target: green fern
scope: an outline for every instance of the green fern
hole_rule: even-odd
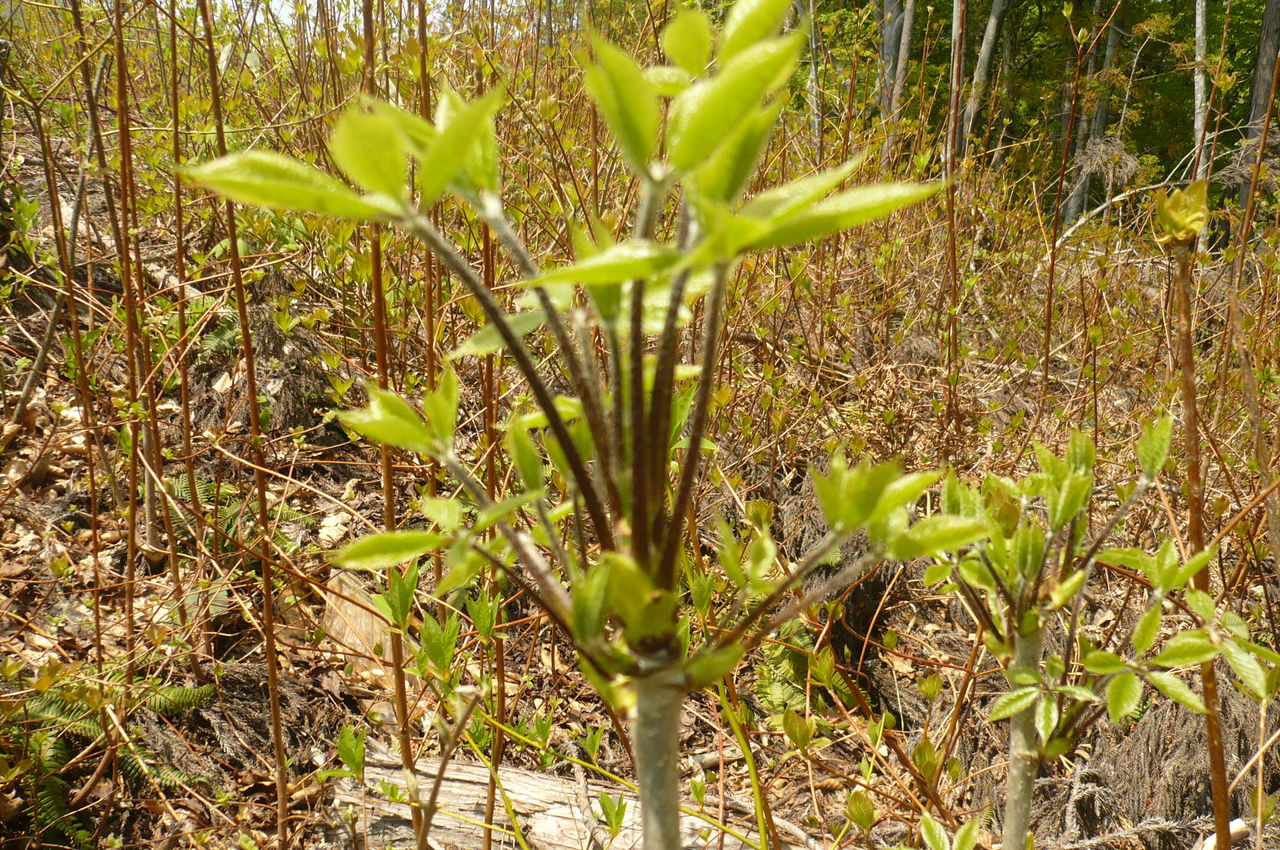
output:
[[[61,840],[80,850],[88,850],[94,846],[93,834],[70,808],[68,782],[59,775],[70,761],[73,753],[104,738],[100,713],[82,697],[79,689],[64,688],[45,692],[26,699],[9,698],[0,703],[0,739],[31,765],[32,806],[31,815],[37,836],[44,840]],[[133,781],[154,783],[172,791],[193,784],[209,784],[205,778],[186,773],[162,762],[137,740],[128,740],[117,754],[122,773]],[[156,686],[139,698],[126,698],[134,710],[145,709],[166,717],[210,703],[217,692],[213,684],[196,687]],[[108,698],[121,697],[123,685],[110,688]]]

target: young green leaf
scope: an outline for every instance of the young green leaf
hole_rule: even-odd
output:
[[[1223,655],[1249,696],[1256,701],[1275,696],[1268,692],[1268,678],[1266,670],[1255,656],[1231,640],[1225,640],[1221,647]]]
[[[451,366],[447,366],[438,377],[436,389],[425,394],[423,400],[423,409],[434,443],[445,446],[451,445],[456,426],[459,397],[456,373]]]
[[[362,196],[327,174],[293,159],[270,152],[247,151],[231,154],[184,170],[184,174],[190,180],[211,189],[239,203],[276,209],[311,212],[358,221],[392,218],[400,213],[400,208],[388,199]]]
[[[713,202],[733,203],[741,195],[758,164],[769,137],[786,103],[785,98],[775,98],[769,103],[753,110],[742,121],[737,130],[729,134],[693,176],[691,181],[692,203],[701,207],[701,199]]]
[[[637,174],[647,174],[648,162],[657,144],[660,110],[657,93],[636,61],[625,52],[599,38],[592,38],[592,45],[599,64],[584,67],[584,85],[599,109],[627,161]]]
[[[921,833],[925,843],[930,850],[951,850],[951,844],[944,827],[926,812],[921,819]]]
[[[672,100],[668,126],[668,161],[676,170],[687,171],[700,164],[757,109],[764,97],[785,83],[798,60],[802,42],[797,34],[791,37],[774,39],[751,46],[728,62],[714,77],[698,82]]]
[[[454,360],[467,356],[482,357],[505,349],[506,345],[496,325],[489,323],[465,339],[458,347],[448,354],[448,360]],[[540,309],[508,314],[506,318],[507,323],[516,336],[521,337],[541,327],[546,322],[544,312]]]
[[[685,670],[688,681],[688,685],[691,690],[698,690],[718,682],[735,668],[742,657],[744,648],[740,645],[732,645],[716,649],[700,652],[685,663]]]
[[[710,58],[713,38],[711,23],[706,13],[700,9],[681,7],[670,19],[661,34],[661,43],[664,53],[670,61],[694,76],[700,75],[705,69]]]
[[[1108,714],[1112,723],[1117,723],[1122,719],[1133,715],[1137,710],[1141,700],[1143,688],[1142,683],[1136,674],[1129,672],[1118,674],[1107,686],[1107,706]]]
[[[415,410],[403,399],[370,383],[366,388],[369,398],[368,406],[357,410],[341,411],[337,414],[340,422],[345,426],[369,439],[395,447],[413,451],[423,455],[429,455],[436,445],[435,436]]]
[[[1198,713],[1205,714],[1207,710],[1200,698],[1191,690],[1189,686],[1176,676],[1170,673],[1154,672],[1148,672],[1147,677],[1156,688],[1162,693],[1179,704]]]
[[[1132,642],[1136,654],[1141,655],[1152,647],[1158,632],[1162,615],[1161,605],[1157,601],[1141,616],[1132,633]]]
[[[630,240],[613,245],[594,255],[574,264],[550,270],[527,283],[531,285],[549,286],[574,283],[588,285],[619,284],[625,281],[652,276],[672,266],[681,256],[672,248],[657,242],[645,240]]]
[[[442,548],[449,541],[440,535],[430,532],[414,530],[403,530],[368,535],[332,553],[331,558],[335,563],[351,569],[380,570],[406,562]]]
[[[1148,479],[1154,479],[1162,468],[1170,450],[1172,434],[1172,418],[1166,415],[1155,422],[1145,431],[1138,442],[1136,452],[1144,477]]]
[[[892,541],[889,550],[890,557],[901,560],[908,560],[927,555],[939,555],[945,552],[952,552],[987,536],[987,525],[983,521],[946,514],[936,514],[919,521],[903,534]]]
[[[805,209],[823,197],[846,180],[858,164],[858,160],[851,160],[842,165],[813,174],[770,189],[756,196],[740,210],[740,215],[777,222],[783,222],[792,215]]]
[[[754,251],[806,242],[884,217],[897,210],[930,197],[941,189],[942,183],[916,184],[893,183],[860,186],[843,192],[790,217],[744,247]]]
[[[791,4],[791,0],[738,0],[727,13],[718,46],[718,56],[722,62],[726,62],[746,49],[762,40],[776,35]]]
[[[493,164],[481,161],[488,159],[478,147],[486,129],[492,135],[492,118],[501,104],[503,93],[500,88],[495,88],[468,104],[453,91],[442,92],[436,115],[437,138],[419,158],[418,184],[421,195],[418,203],[425,208],[436,202],[452,182],[465,171],[487,172]],[[492,182],[482,174],[473,175],[475,182]]]
[[[386,195],[399,201],[406,200],[408,169],[406,145],[397,122],[384,113],[371,110],[362,105],[355,105],[345,111],[332,128],[329,140],[329,151],[335,162],[352,181],[367,191]]]
[[[1119,656],[1112,652],[1101,650],[1094,650],[1083,657],[1082,663],[1086,670],[1092,673],[1100,675],[1109,675],[1118,674],[1126,670],[1127,666]]]
[[[1012,717],[1030,708],[1041,692],[1038,686],[1032,686],[1021,687],[1002,695],[993,706],[988,718],[992,722]]]
[[[1219,650],[1203,630],[1193,630],[1176,635],[1166,642],[1161,652],[1153,659],[1153,663],[1166,667],[1179,667],[1197,664],[1216,658]]]
[[[1175,566],[1168,569],[1163,577],[1163,582],[1168,589],[1180,589],[1196,575],[1205,569],[1217,552],[1216,547],[1196,553],[1180,566]]]

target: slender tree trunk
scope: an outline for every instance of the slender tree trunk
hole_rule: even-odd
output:
[[[1193,137],[1195,178],[1200,179],[1208,176],[1209,162],[1204,154],[1205,150],[1207,119],[1207,78],[1206,74],[1207,48],[1206,16],[1207,12],[1207,0],[1196,0],[1195,15],[1195,53]]]
[[[1252,83],[1248,121],[1245,128],[1245,145],[1251,145],[1259,138],[1264,117],[1270,106],[1270,85],[1280,48],[1280,0],[1267,0],[1262,21],[1258,53]],[[1247,208],[1250,194],[1250,185],[1247,180],[1240,189],[1240,205],[1242,209]]]
[[[904,91],[912,41],[916,0],[905,0],[905,5],[903,10],[901,31],[895,63],[895,72],[890,94],[887,122],[881,156],[881,167],[887,167],[892,154],[894,135],[898,121],[902,95]]]
[[[984,31],[974,71],[973,82],[965,107],[959,142],[961,154],[965,149],[977,111],[989,80],[999,31],[1007,6],[1007,0],[993,0]]]
[[[882,5],[879,90],[882,115],[887,119],[890,115],[890,94],[896,75],[896,61],[898,56],[904,16],[902,4],[903,0],[882,0]]]
[[[1083,116],[1078,126],[1076,142],[1076,156],[1078,157],[1101,140],[1105,133],[1108,117],[1108,92],[1105,84],[1097,87],[1099,102],[1091,115]],[[1100,69],[1096,69],[1096,53],[1090,55],[1088,77],[1095,79],[1101,74],[1104,80],[1112,65],[1119,34],[1118,11],[1110,23]],[[1092,176],[1083,170],[1068,200],[1064,220],[1071,223],[1082,213],[1087,202]],[[1101,0],[1095,3],[1095,18],[1101,11]]]

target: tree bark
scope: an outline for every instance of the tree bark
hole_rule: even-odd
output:
[[[974,70],[973,82],[965,107],[959,143],[961,154],[965,149],[978,108],[988,83],[995,53],[995,48],[1000,28],[1007,6],[1007,0],[993,0],[986,24]]]
[[[902,15],[902,25],[895,63],[895,72],[890,94],[884,139],[881,154],[881,166],[887,168],[892,154],[895,131],[898,121],[902,95],[904,91],[912,40],[916,0],[906,0]]]
[[[1258,52],[1252,81],[1248,119],[1245,128],[1245,146],[1252,146],[1259,137],[1264,117],[1270,106],[1271,81],[1280,51],[1280,0],[1267,0],[1262,21]],[[1240,205],[1242,209],[1246,208],[1249,200],[1250,186],[1247,180],[1240,189]],[[1256,151],[1249,156],[1257,156]]]
[[[1195,58],[1193,135],[1195,174],[1196,179],[1207,177],[1209,170],[1209,163],[1205,154],[1207,118],[1207,78],[1206,73],[1207,51],[1207,25],[1206,21],[1207,7],[1206,0],[1196,0],[1195,11]]]
[[[887,118],[891,115],[890,100],[890,93],[897,74],[896,65],[903,26],[903,0],[883,0],[881,24],[880,65],[879,84],[882,115]]]

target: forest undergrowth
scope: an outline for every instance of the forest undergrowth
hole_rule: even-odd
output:
[[[508,520],[550,553],[573,543],[543,537],[510,423],[538,417],[527,380],[455,270],[396,227],[235,206],[179,175],[227,150],[271,149],[336,173],[330,129],[363,92],[430,118],[456,88],[468,113],[490,93],[502,200],[513,231],[543,268],[582,260],[592,240],[625,239],[642,185],[582,82],[589,40],[581,10],[557,5],[283,4],[71,3],[18,2],[5,14],[0,176],[0,847],[421,847],[425,816],[440,847],[639,847],[628,700],[612,694],[501,549],[457,580],[462,554],[444,545],[407,571],[334,559],[367,533],[400,529],[493,541]],[[1072,709],[1077,691],[1040,699],[1041,749],[1028,823],[1037,847],[1189,848],[1215,830],[1215,765],[1201,712],[1203,663],[1216,670],[1221,763],[1233,827],[1254,848],[1280,846],[1276,823],[1280,507],[1275,497],[1280,388],[1274,162],[1252,172],[1251,231],[1230,187],[1210,177],[1211,224],[1184,257],[1158,239],[1155,192],[1188,186],[1188,174],[1128,155],[1096,165],[1089,203],[1069,222],[1063,215],[1071,183],[1054,120],[1013,138],[982,115],[963,157],[944,142],[960,107],[945,78],[946,21],[934,12],[915,44],[926,52],[890,122],[878,105],[868,11],[850,3],[828,10],[777,102],[782,116],[746,195],[854,160],[848,183],[946,180],[940,194],[854,230],[748,254],[727,274],[699,484],[673,526],[688,525],[688,642],[725,633],[720,622],[792,574],[829,527],[820,486],[839,461],[953,471],[909,504],[912,519],[953,512],[960,484],[1006,493],[991,515],[1029,509],[1013,485],[1079,459],[1088,437],[1090,478],[1067,539],[1111,532],[1073,602],[1046,606],[1044,658],[1068,659],[1056,680],[1084,685],[1132,675],[1137,690]],[[849,535],[785,601],[844,575],[684,704],[679,733],[682,803],[703,820],[685,846],[992,848],[1001,842],[1016,677],[959,554],[881,559],[873,531]],[[379,384],[427,406],[446,374],[457,376],[455,451],[480,496],[434,456],[372,445],[336,413],[376,404]],[[509,311],[527,316],[518,261],[482,210],[447,196],[423,211]],[[659,64],[674,5],[595,4],[594,28],[646,64]],[[1204,565],[1208,607],[1162,581],[1138,552]],[[1151,639],[1125,668],[1087,668],[1082,658],[1141,633],[1155,606]],[[1257,653],[1187,654],[1150,676],[1187,630]],[[697,363],[709,305],[691,300],[677,353]],[[581,542],[596,522],[568,495],[551,520]],[[553,363],[561,342],[532,319],[519,329],[536,360]],[[1139,443],[1171,416],[1169,459],[1148,471]],[[1065,554],[1027,598],[1046,600],[1073,577]],[[687,225],[671,205],[655,214],[656,236],[675,240]],[[574,490],[548,438],[548,482],[558,494]],[[574,341],[608,364],[611,343],[600,330]],[[404,747],[425,761],[415,787],[403,780]],[[1190,323],[1179,321],[1178,286],[1189,267]],[[1186,381],[1198,403],[1198,430],[1187,434]],[[756,571],[735,586],[726,550]],[[1105,15],[1071,19],[1105,41]],[[554,375],[551,390],[573,396],[572,375]],[[1079,736],[1053,752],[1055,728]],[[682,463],[660,472],[674,492]]]

